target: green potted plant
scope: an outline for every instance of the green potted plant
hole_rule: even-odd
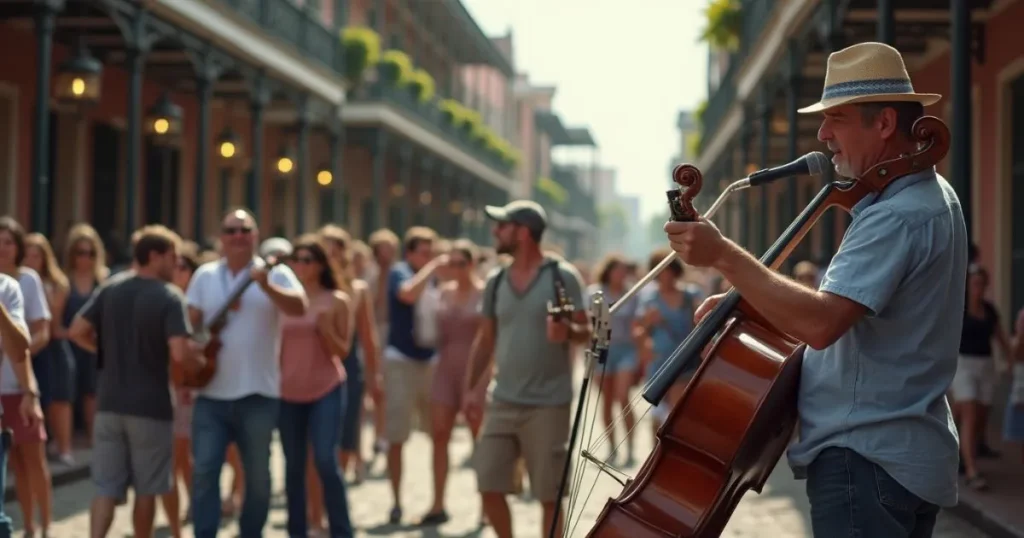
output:
[[[443,99],[438,102],[438,107],[441,112],[442,116],[452,127],[457,129],[461,126],[464,116],[464,107],[454,99]]]
[[[731,51],[736,50],[739,46],[742,19],[739,0],[710,0],[709,4],[705,11],[707,21],[700,40],[707,42],[714,48]]]
[[[345,66],[345,75],[350,84],[357,85],[362,81],[365,71],[370,67],[376,64],[380,55],[380,36],[370,28],[362,27],[346,27],[341,32],[341,36]]]
[[[416,100],[421,103],[427,103],[434,97],[435,91],[435,82],[432,76],[427,72],[421,68],[414,70],[409,78],[408,85],[409,91]]]
[[[386,84],[394,86],[403,86],[407,84],[413,72],[412,62],[408,56],[402,51],[395,49],[389,49],[382,54],[377,67],[380,80]]]

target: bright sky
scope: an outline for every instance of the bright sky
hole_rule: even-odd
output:
[[[488,35],[503,35],[512,27],[516,69],[529,75],[531,83],[557,86],[553,109],[567,125],[588,125],[601,149],[601,163],[618,169],[618,188],[621,193],[640,195],[644,218],[665,208],[664,192],[668,177],[670,160],[681,143],[675,125],[679,109],[693,109],[706,95],[707,46],[698,42],[706,1],[697,0],[461,0]]]

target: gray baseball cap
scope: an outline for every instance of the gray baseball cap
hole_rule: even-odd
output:
[[[497,222],[506,222],[521,225],[539,235],[546,229],[547,223],[546,213],[542,206],[531,200],[516,200],[504,206],[485,206],[485,213],[491,219]]]
[[[293,249],[292,244],[287,239],[280,237],[271,237],[262,242],[259,248],[259,253],[261,257],[278,256],[291,256]]]

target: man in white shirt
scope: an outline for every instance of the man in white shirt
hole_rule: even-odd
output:
[[[24,421],[31,424],[42,422],[43,416],[38,397],[39,391],[29,358],[30,337],[27,324],[25,320],[24,299],[18,282],[13,278],[5,274],[0,274],[0,349],[4,363],[13,365],[8,371],[27,390],[19,410],[7,410],[8,413],[20,413]],[[11,431],[5,428],[0,435],[0,492],[5,491],[5,473],[7,466],[7,453],[12,441]],[[11,537],[13,532],[11,520],[4,512],[3,499],[0,496],[0,538]]]
[[[187,299],[193,327],[204,327],[238,287],[251,276],[254,285],[249,286],[229,312],[227,322],[219,336],[222,346],[217,358],[217,370],[209,384],[200,390],[194,406],[192,440],[194,464],[193,493],[193,517],[196,538],[215,538],[221,515],[219,481],[228,444],[237,444],[242,459],[245,478],[244,501],[239,519],[241,538],[260,537],[269,511],[271,480],[269,464],[271,435],[277,423],[280,389],[280,366],[278,360],[280,345],[280,315],[302,316],[308,303],[304,290],[292,271],[282,263],[267,271],[263,261],[255,256],[259,233],[254,217],[244,209],[229,211],[222,223],[221,237],[223,258],[198,267],[189,285]]]

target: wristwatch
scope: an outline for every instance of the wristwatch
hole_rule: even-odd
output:
[[[30,395],[36,399],[40,399],[40,393],[38,389],[37,390],[31,391],[26,391],[22,393],[25,395]]]

